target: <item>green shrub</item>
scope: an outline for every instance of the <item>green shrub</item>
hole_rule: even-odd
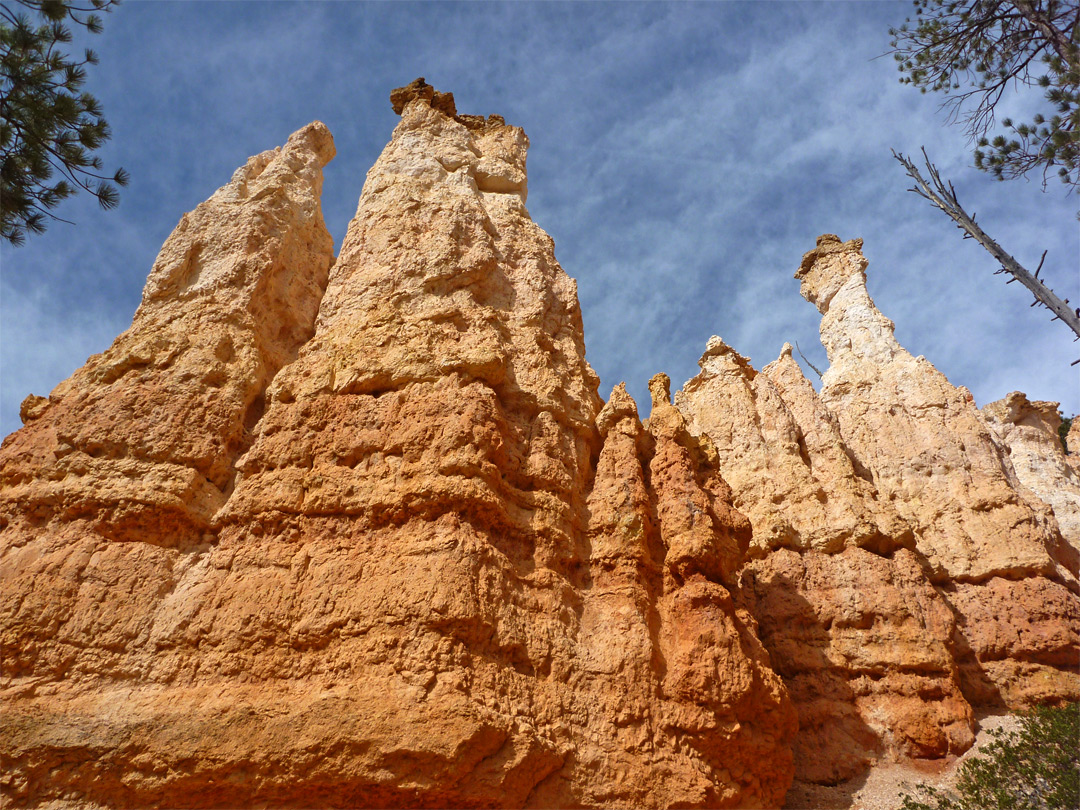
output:
[[[1075,810],[1080,807],[1080,702],[1058,708],[1040,707],[1020,715],[1020,727],[1018,731],[993,730],[989,733],[994,739],[980,753],[960,765],[955,791],[944,791],[920,784],[916,789],[917,796],[903,796],[903,810]]]

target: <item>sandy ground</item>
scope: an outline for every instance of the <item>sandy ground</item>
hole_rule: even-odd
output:
[[[787,794],[785,810],[900,810],[902,793],[912,792],[915,785],[921,782],[940,788],[948,788],[954,785],[959,765],[974,755],[993,739],[988,733],[992,729],[1004,727],[1011,731],[1019,727],[1017,719],[1010,715],[993,715],[980,718],[975,745],[961,757],[944,760],[920,760],[901,763],[882,763],[872,767],[867,774],[836,786],[822,786],[796,782]]]

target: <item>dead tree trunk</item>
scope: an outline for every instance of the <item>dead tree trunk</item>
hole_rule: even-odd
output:
[[[915,183],[915,187],[909,189],[930,202],[948,215],[964,233],[964,238],[973,238],[988,251],[1002,267],[995,274],[1006,273],[1013,277],[1005,283],[1018,281],[1028,288],[1036,299],[1031,306],[1044,305],[1054,313],[1054,320],[1061,320],[1080,338],[1080,308],[1069,307],[1069,299],[1062,300],[1038,277],[1046,255],[1045,251],[1037,269],[1032,274],[1005,251],[976,224],[974,217],[967,214],[958,202],[955,190],[951,183],[943,182],[936,168],[930,161],[923,148],[923,155],[930,180],[925,180],[913,163],[903,155],[893,151],[893,155],[904,167],[908,175]]]

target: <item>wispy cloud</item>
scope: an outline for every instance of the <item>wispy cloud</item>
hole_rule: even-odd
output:
[[[291,131],[317,117],[331,126],[340,155],[327,169],[322,206],[339,245],[367,172],[396,122],[386,100],[389,89],[420,75],[455,94],[464,112],[501,113],[531,136],[529,209],[554,239],[558,258],[580,285],[589,358],[603,378],[602,396],[622,379],[642,403],[650,374],[665,370],[677,385],[693,374],[708,336],[717,333],[760,366],[774,359],[784,341],[797,341],[815,364],[825,366],[815,309],[799,297],[793,271],[822,231],[866,239],[871,293],[912,353],[924,354],[957,383],[969,386],[981,404],[1020,387],[1034,398],[1060,400],[1068,413],[1080,411],[1080,380],[1068,364],[1080,354],[1063,327],[1035,309],[1017,285],[1005,287],[988,256],[914,195],[888,149],[914,153],[924,145],[986,227],[1019,260],[1036,264],[1043,249],[1060,294],[1079,301],[1077,207],[1052,183],[1045,194],[1039,182],[998,184],[970,168],[970,151],[959,129],[946,127],[933,99],[899,85],[888,50],[888,27],[904,20],[908,3],[510,4],[237,3],[127,3],[108,18],[89,88],[99,96],[115,131],[104,158],[133,175],[117,212],[99,212],[86,202],[68,204],[78,227],[59,226],[19,250],[3,249],[0,431],[16,428],[18,403],[27,392],[44,393],[127,326],[158,247],[183,213],[211,194],[247,156],[282,143]]]

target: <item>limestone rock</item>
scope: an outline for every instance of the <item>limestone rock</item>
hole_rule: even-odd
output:
[[[589,502],[590,588],[583,593],[579,656],[596,709],[594,727],[604,729],[595,742],[578,750],[580,765],[600,783],[624,781],[642,767],[664,782],[664,801],[697,794],[706,805],[755,802],[778,807],[793,776],[790,749],[769,740],[790,740],[795,731],[795,716],[785,691],[756,635],[756,624],[750,614],[734,605],[729,588],[715,579],[732,573],[721,565],[711,578],[698,569],[715,566],[713,548],[727,549],[718,558],[737,566],[749,527],[745,518],[729,509],[712,491],[723,494],[723,485],[695,453],[698,443],[679,427],[679,415],[666,400],[663,378],[656,380],[657,397],[647,432],[639,421],[635,404],[620,384],[596,420],[604,442]],[[652,735],[653,765],[645,765],[634,756],[649,728],[667,730]],[[704,525],[692,519],[694,506],[703,510]],[[603,804],[614,797],[596,793],[594,801]],[[661,672],[652,664],[659,659],[667,664]]]
[[[330,244],[305,225],[246,210],[248,198],[279,208],[293,199],[293,174],[313,173],[322,150],[283,149],[270,184],[246,170],[180,226],[153,272],[135,326],[167,312],[248,325],[255,336],[244,343],[232,331],[236,374],[198,376],[170,344],[136,355],[123,335],[111,352],[134,358],[117,378],[97,359],[60,387],[55,404],[28,403],[28,425],[4,446],[8,525],[4,532],[4,714],[0,719],[7,794],[14,804],[254,806],[779,806],[791,780],[795,712],[756,635],[756,622],[731,596],[750,530],[716,469],[714,449],[690,435],[670,402],[657,404],[647,433],[624,391],[603,406],[585,356],[577,291],[526,209],[525,134],[518,128],[453,114],[449,99],[421,85],[397,95],[403,119],[372,171],[325,289]],[[25,493],[54,485],[45,462],[63,451],[53,412],[78,402],[71,421],[92,418],[99,388],[121,378],[126,405],[108,422],[126,437],[155,437],[168,425],[173,444],[218,442],[191,462],[215,497],[184,506],[200,520],[194,540],[177,537],[153,503],[121,538],[94,513],[37,510]],[[288,303],[308,318],[304,330],[268,303],[246,253],[280,243],[291,247],[268,267],[299,272]],[[236,404],[215,434],[183,399],[181,420],[154,398],[161,385],[176,385],[171,368],[208,414],[223,388]],[[180,333],[194,342],[214,333],[188,320]],[[204,351],[192,355],[202,373],[219,368]],[[114,492],[98,492],[102,510],[117,509]],[[47,460],[32,467],[25,446]]]
[[[1048,550],[1058,544],[1055,527],[1043,523],[1017,491],[996,441],[973,404],[924,358],[914,358],[894,339],[892,323],[876,309],[866,290],[861,239],[843,243],[834,235],[823,235],[816,248],[805,255],[796,276],[802,283],[802,294],[822,312],[821,337],[831,364],[823,377],[821,399],[839,419],[845,442],[872,476],[878,490],[914,528],[919,551],[926,556],[935,578],[977,581],[993,576],[1068,575]]]
[[[155,544],[167,546],[197,541],[233,485],[233,462],[244,451],[262,408],[265,386],[311,334],[333,256],[332,240],[323,222],[320,205],[322,168],[335,155],[332,137],[318,121],[296,132],[284,147],[256,155],[207,201],[183,217],[156,259],[131,327],[44,399],[29,397],[21,410],[27,427],[5,440],[1,479],[5,506],[43,521],[57,517],[89,520],[101,537],[156,537]]]
[[[69,680],[77,692],[95,678],[137,673],[151,680],[169,677],[170,655],[154,653],[152,613],[185,574],[205,566],[203,554],[213,539],[213,518],[234,485],[233,463],[250,441],[268,381],[310,335],[333,254],[319,204],[322,169],[335,152],[329,131],[318,121],[292,135],[285,146],[253,157],[213,197],[183,218],[157,257],[132,326],[44,399],[30,399],[24,409],[25,427],[5,440],[0,455],[0,552],[4,559],[0,603],[4,676],[45,685]]]
[[[982,413],[1007,451],[1011,465],[1022,485],[1051,507],[1062,535],[1076,555],[1080,555],[1080,474],[1069,462],[1058,436],[1061,419],[1056,402],[1030,402],[1023,393],[1013,392],[1006,397],[984,407]]]
[[[790,347],[763,373],[756,372],[747,360],[714,335],[699,363],[703,370],[677,393],[675,400],[692,434],[708,436],[718,453],[720,471],[733,490],[735,507],[747,515],[753,524],[755,557],[781,547],[836,553],[847,545],[891,548],[910,540],[910,533],[888,504],[878,504],[873,486],[857,474],[845,451],[837,424],[822,405],[790,355]],[[798,419],[808,425],[805,432]]]
[[[1047,443],[1055,428],[1047,405],[1015,395],[978,413],[970,395],[900,348],[866,293],[859,245],[824,236],[800,270],[806,296],[817,303],[832,364],[819,397],[786,350],[760,373],[717,337],[673,406],[665,374],[651,380],[652,410],[644,424],[622,385],[603,403],[586,356],[576,288],[527,210],[526,135],[500,118],[458,114],[452,97],[418,80],[391,95],[402,122],[370,173],[337,260],[318,207],[322,169],[334,154],[329,132],[316,122],[239,170],[228,184],[181,221],[156,260],[131,328],[46,397],[28,396],[20,411],[25,426],[0,447],[0,750],[5,806],[190,806],[779,807],[793,778],[836,783],[879,758],[952,756],[971,744],[972,706],[1079,698],[1080,614],[1071,531],[1070,471]]]

